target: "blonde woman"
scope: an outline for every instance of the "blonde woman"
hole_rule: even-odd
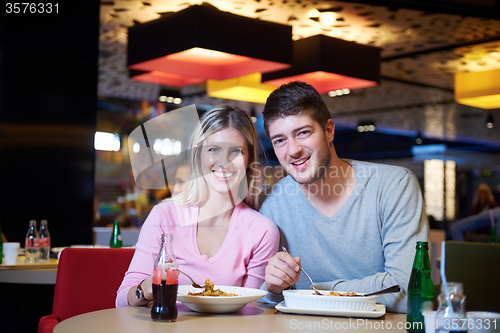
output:
[[[471,215],[453,222],[449,229],[449,234],[452,240],[461,241],[470,241],[472,237],[472,233],[489,233],[493,220],[497,227],[497,232],[500,231],[500,208],[495,200],[495,199],[490,187],[486,184],[482,183],[477,186],[472,204]]]
[[[482,183],[477,186],[473,200],[471,212],[471,215],[475,215],[487,210],[494,208],[498,206],[491,189],[487,184]]]
[[[245,111],[228,106],[224,106],[208,110],[200,120],[200,126],[193,134],[190,164],[192,174],[184,192],[162,202],[154,207],[142,227],[132,262],[117,293],[116,307],[147,305],[152,298],[152,285],[151,276],[155,259],[159,251],[161,233],[173,233],[174,251],[181,269],[191,276],[196,281],[204,282],[208,278],[216,284],[259,288],[263,282],[268,259],[277,253],[279,234],[277,227],[273,222],[256,211],[258,193],[252,188],[256,178],[257,168],[253,167],[258,160],[257,149],[257,136],[254,125]],[[179,284],[192,284],[187,278],[180,274]],[[139,300],[136,296],[137,285],[141,286],[143,298]]]

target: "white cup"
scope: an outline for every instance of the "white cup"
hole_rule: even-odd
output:
[[[435,321],[436,312],[438,311],[423,311],[424,321],[425,329],[425,333],[434,333],[437,328],[436,319]]]
[[[7,242],[3,244],[4,264],[7,265],[15,265],[17,262],[18,256],[18,252],[20,247],[20,243],[18,242]]]
[[[468,333],[500,333],[500,313],[479,311],[468,311],[467,314]]]

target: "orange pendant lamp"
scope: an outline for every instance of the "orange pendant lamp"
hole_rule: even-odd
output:
[[[291,68],[264,74],[262,78],[263,83],[278,86],[293,81],[303,81],[309,83],[321,94],[340,89],[348,89],[352,90],[376,86],[380,81],[380,48],[368,46],[323,35],[317,35],[298,40],[293,42],[293,63]]]
[[[156,20],[133,26],[128,31],[128,69],[144,72],[132,78],[141,81],[176,86],[198,83],[208,79],[223,80],[258,72],[263,73],[289,68],[292,61],[292,52],[293,46],[291,26],[254,19],[221,11],[210,5],[205,3],[201,5],[195,5],[178,12],[166,14]]]
[[[207,95],[217,98],[236,100],[264,104],[271,92],[275,90],[277,86],[261,83],[261,73],[255,73],[225,80],[207,80],[206,87]]]
[[[495,69],[493,70],[465,73],[459,73],[455,74],[455,99],[457,103],[485,109],[493,109],[500,108],[500,69]]]

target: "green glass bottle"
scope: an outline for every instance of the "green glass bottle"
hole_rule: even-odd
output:
[[[429,246],[427,242],[417,242],[416,247],[416,251],[407,292],[408,307],[407,305],[407,332],[425,332],[423,313],[426,309],[431,310],[433,309],[434,287],[431,277],[431,269],[429,257]]]
[[[110,240],[110,248],[121,248],[122,246],[122,239],[119,222],[118,221],[114,221],[113,229],[112,232]]]
[[[491,243],[498,243],[498,238],[497,229],[495,225],[492,225],[490,228],[490,233],[488,242]]]

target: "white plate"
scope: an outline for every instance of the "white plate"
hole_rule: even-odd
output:
[[[201,291],[201,289],[197,289],[189,285],[180,285],[178,288],[178,292],[177,299],[190,309],[197,312],[212,313],[225,313],[234,312],[244,307],[247,303],[259,300],[268,293],[264,290],[249,288],[231,286],[215,285],[214,289],[219,289],[224,292],[236,294],[240,296],[224,296],[220,297],[206,296],[192,296],[188,295],[188,292],[196,293]]]
[[[382,316],[386,314],[386,309],[385,305],[381,304],[376,304],[374,311],[351,311],[329,310],[313,309],[295,308],[287,307],[284,301],[274,307],[278,310],[285,313],[304,314],[316,315],[331,316],[359,317],[364,318],[377,318]]]

